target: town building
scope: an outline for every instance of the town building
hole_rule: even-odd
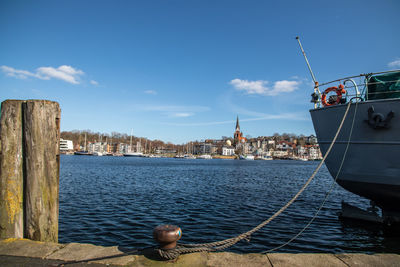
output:
[[[209,140],[205,140],[209,142],[206,142],[198,143],[194,145],[194,154],[198,154],[196,155],[203,154],[215,154],[217,150],[217,146],[212,142]]]
[[[222,155],[226,156],[230,156],[235,155],[235,149],[231,146],[227,147],[229,146],[223,146],[222,149]]]
[[[65,152],[72,151],[74,150],[73,141],[69,140],[65,140],[61,138],[60,141],[60,152]]]

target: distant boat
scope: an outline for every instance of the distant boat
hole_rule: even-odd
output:
[[[196,157],[192,155],[188,154],[185,154],[184,157],[184,159],[196,159]]]
[[[91,154],[94,156],[103,156],[103,153],[101,152],[95,151]]]
[[[197,159],[212,159],[212,156],[208,154],[205,154],[198,156]]]
[[[85,132],[85,134],[84,149],[80,151],[76,151],[75,150],[74,155],[81,155],[92,156],[92,154],[87,151],[86,148],[86,141],[87,137]]]
[[[252,155],[239,155],[239,159],[242,160],[253,160],[256,158]]]
[[[255,160],[272,160],[274,159],[270,156],[259,156],[261,157],[256,157]]]
[[[144,154],[141,152],[130,152],[128,153],[124,153],[123,156],[128,157],[144,157]]]
[[[131,151],[132,151],[132,142],[133,128],[131,131],[130,141],[129,152],[122,154],[124,155],[122,156],[129,157],[144,157],[144,154],[142,152],[130,152]],[[138,143],[137,142],[137,151],[139,147]]]
[[[82,155],[91,156],[94,154],[92,154],[87,151],[76,151],[75,150],[74,155]]]

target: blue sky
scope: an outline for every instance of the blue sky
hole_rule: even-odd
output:
[[[357,74],[400,68],[400,1],[193,1],[28,1],[2,0],[0,6],[0,101],[7,99],[47,99],[59,102],[62,110],[61,130],[89,129],[95,132],[110,133],[114,131],[129,134],[133,128],[134,135],[178,143],[233,135],[237,114],[240,119],[242,132],[253,137],[283,132],[308,135],[314,133],[309,113],[312,106],[309,102],[312,91],[311,79],[295,38],[299,35],[316,76],[320,82]]]

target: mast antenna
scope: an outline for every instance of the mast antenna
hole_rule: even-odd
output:
[[[314,96],[317,96],[317,91],[319,96],[321,95],[321,93],[318,86],[318,82],[317,82],[315,77],[308,60],[304,50],[301,44],[300,39],[297,35],[296,38],[297,42],[298,41],[301,51],[304,57],[309,70],[313,80],[314,84],[315,84],[314,89],[313,99],[316,100],[311,102],[314,102],[314,105],[315,109],[317,105],[318,104],[316,103],[320,101],[314,99]]]

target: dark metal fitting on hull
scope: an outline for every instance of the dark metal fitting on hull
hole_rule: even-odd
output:
[[[167,250],[176,248],[177,244],[177,241],[181,238],[182,234],[181,228],[177,226],[173,225],[161,225],[156,227],[153,231],[153,236],[156,241],[160,244],[160,249]]]
[[[368,123],[368,125],[374,129],[386,129],[390,127],[390,122],[391,120],[394,116],[394,112],[392,111],[389,112],[386,117],[380,113],[375,112],[375,110],[373,106],[370,106],[368,110],[368,120],[366,120],[364,121]]]
[[[310,102],[314,103],[318,103],[319,101],[319,95],[318,94],[314,92],[315,93],[311,94],[311,101]]]

